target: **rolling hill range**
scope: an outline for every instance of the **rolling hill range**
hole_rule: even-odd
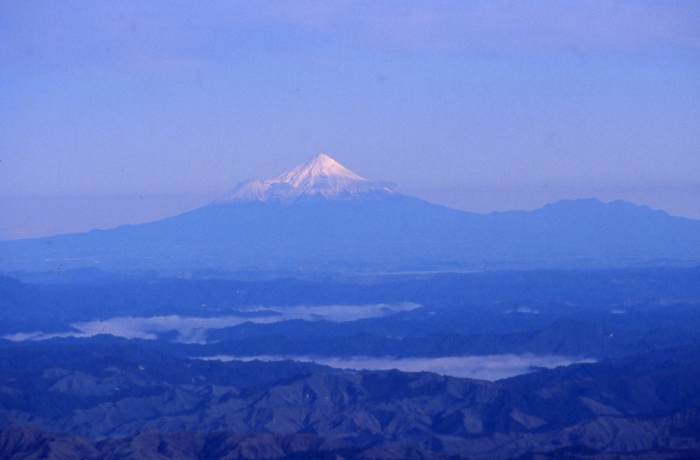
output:
[[[479,214],[455,210],[396,193],[389,188],[366,180],[349,171],[324,154],[275,179],[243,183],[221,199],[201,208],[156,222],[54,237],[0,242],[0,270],[49,270],[95,266],[110,269],[186,269],[215,267],[230,270],[257,270],[290,271],[336,269],[402,271],[506,268],[619,267],[627,266],[692,265],[700,262],[700,221],[670,216],[666,213],[620,201],[604,203],[594,199],[561,201],[531,212],[519,211]]]
[[[412,458],[473,458],[503,460],[538,454],[543,458],[698,458],[700,418],[700,349],[696,346],[664,350],[630,357],[543,371],[495,382],[447,377],[429,373],[377,372],[329,372],[319,366],[289,363],[219,363],[174,357],[129,344],[82,343],[67,346],[47,345],[5,348],[0,365],[0,458]],[[590,457],[574,457],[561,449],[577,449]],[[63,432],[95,441],[42,432],[36,429]],[[31,457],[42,452],[55,456]]]

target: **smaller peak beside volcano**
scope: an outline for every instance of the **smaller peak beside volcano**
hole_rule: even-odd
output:
[[[232,191],[212,204],[218,204],[243,201],[265,201],[274,200],[286,202],[301,199],[315,198],[338,199],[344,200],[369,196],[397,194],[391,189],[383,185],[365,179],[346,168],[327,155],[320,154],[285,173],[273,179],[248,181],[238,184]]]

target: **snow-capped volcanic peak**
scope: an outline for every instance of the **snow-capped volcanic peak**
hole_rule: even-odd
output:
[[[262,181],[249,181],[240,184],[228,194],[214,203],[222,203],[236,201],[260,201],[275,200],[288,201],[296,199],[318,197],[336,199],[349,199],[362,196],[381,194],[395,194],[391,189],[369,181],[349,170],[325,154],[322,154],[273,179]]]
[[[290,171],[274,179],[275,182],[286,183],[297,189],[302,188],[313,188],[333,186],[341,183],[368,182],[364,179],[341,165],[331,158],[324,154],[321,154],[316,157],[296,167]]]

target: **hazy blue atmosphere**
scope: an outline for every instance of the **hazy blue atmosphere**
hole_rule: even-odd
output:
[[[7,1],[0,8],[0,239],[63,233],[154,220],[200,206],[232,189],[240,180],[271,178],[320,153],[326,153],[363,177],[395,183],[399,190],[434,202],[474,212],[533,208],[564,198],[623,199],[681,216],[700,218],[700,3],[693,1],[612,1],[508,2],[504,1],[376,2],[352,1],[188,2],[116,1],[108,5],[74,0],[35,2]]]
[[[0,458],[269,459],[600,460],[615,458],[658,460],[700,459],[700,46],[700,0],[384,0],[214,0],[207,2],[5,0],[0,11]]]

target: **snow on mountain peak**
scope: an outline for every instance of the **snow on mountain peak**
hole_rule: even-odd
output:
[[[310,198],[349,199],[362,196],[382,194],[392,194],[396,193],[389,188],[369,181],[349,170],[325,154],[320,154],[285,173],[273,179],[261,181],[249,181],[241,183],[228,194],[215,202],[217,204],[239,201],[266,201],[271,200],[290,201],[295,199]]]
[[[290,184],[293,188],[304,188],[313,187],[317,185],[327,185],[331,183],[338,183],[365,182],[367,180],[347,169],[325,154],[322,154],[296,167],[290,171],[277,177],[274,181]]]

